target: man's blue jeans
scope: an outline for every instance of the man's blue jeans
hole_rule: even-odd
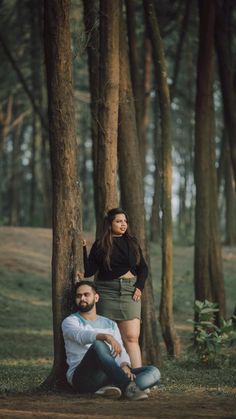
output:
[[[109,346],[104,341],[96,341],[91,346],[84,357],[81,362],[75,370],[72,382],[73,388],[80,393],[93,393],[103,386],[112,384],[118,386],[123,392],[130,382],[130,380],[123,370],[119,367],[111,353]],[[159,370],[153,366],[144,366],[144,367],[132,369],[132,373],[136,376],[135,381],[141,390],[151,387],[158,383],[160,376]]]

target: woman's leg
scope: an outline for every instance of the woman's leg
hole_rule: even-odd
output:
[[[129,355],[131,362],[132,368],[138,368],[142,366],[141,352],[139,344],[140,326],[140,320],[136,318],[131,320],[117,321],[118,326],[124,343],[126,349]]]
[[[133,369],[132,368],[132,373],[136,376],[135,381],[139,388],[142,390],[152,387],[158,383],[160,379],[160,371],[155,366],[149,365],[151,366],[145,366],[141,368]]]

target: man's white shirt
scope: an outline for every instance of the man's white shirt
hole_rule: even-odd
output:
[[[115,358],[118,365],[122,364],[124,362],[130,364],[130,359],[124,347],[118,326],[115,322],[105,317],[97,315],[95,320],[86,320],[77,312],[64,319],[62,323],[62,329],[65,345],[68,368],[67,375],[67,379],[70,384],[72,384],[72,379],[74,371],[79,364],[90,347],[95,342],[97,333],[111,334],[120,344],[122,349],[121,355]]]

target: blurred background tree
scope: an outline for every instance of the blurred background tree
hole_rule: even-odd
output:
[[[95,0],[70,0],[70,33],[77,146],[78,180],[81,191],[81,211],[84,231],[96,234],[102,213],[108,207],[120,203],[128,210],[132,229],[139,239],[148,260],[149,256],[149,240],[163,248],[162,267],[163,291],[168,284],[169,292],[167,322],[170,334],[174,321],[172,315],[172,245],[195,245],[195,298],[200,299],[209,298],[219,303],[222,315],[225,311],[223,275],[221,264],[221,244],[236,245],[236,207],[235,174],[236,161],[235,112],[235,37],[236,3],[232,0],[208,0],[208,6],[215,12],[209,13],[203,1],[187,0],[118,1],[113,3],[120,12],[113,11],[116,18],[107,22],[105,18],[108,2]],[[1,0],[0,5],[0,86],[0,225],[52,227],[52,194],[44,48],[43,49],[44,2],[35,0]],[[160,44],[164,54],[165,66],[158,66],[157,44],[153,36],[156,23],[151,28],[143,8],[149,5],[152,9],[152,16],[158,24]],[[211,50],[204,48],[208,40],[203,29],[210,15]],[[114,30],[113,61],[109,62],[111,51],[107,42],[109,30]],[[161,83],[164,78],[169,98],[165,104]],[[156,321],[149,312],[143,314],[148,326]],[[175,334],[170,344],[166,338],[167,349],[173,353]],[[114,71],[110,73],[114,86],[105,84],[110,68]],[[163,119],[167,110],[169,121],[168,134]],[[146,298],[150,298],[153,292],[151,283]],[[112,199],[107,185],[112,180]],[[115,94],[111,108],[111,91]],[[51,162],[55,158],[51,148]],[[107,119],[110,110],[113,116]],[[169,164],[165,165],[167,155]]]

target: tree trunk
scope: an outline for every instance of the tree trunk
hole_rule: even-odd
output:
[[[139,156],[138,141],[138,137],[136,124],[134,100],[132,90],[128,57],[125,26],[122,15],[120,17],[120,87],[118,144],[119,166],[122,207],[126,210],[130,217],[130,225],[131,229],[137,238],[140,244],[147,260],[147,249],[145,225],[145,216],[143,186],[141,167]],[[160,358],[159,345],[157,333],[157,321],[156,317],[151,277],[149,275],[142,298],[142,336],[141,341],[142,358],[144,363],[149,363],[158,364]]]
[[[162,290],[161,295],[160,318],[162,332],[167,349],[169,355],[177,355],[179,352],[179,340],[176,334],[174,326],[173,309],[173,265],[172,242],[172,217],[171,210],[172,188],[172,172],[171,149],[171,127],[169,90],[167,82],[167,71],[166,67],[163,47],[159,31],[159,28],[154,5],[152,0],[143,0],[143,3],[148,31],[152,46],[155,71],[159,95],[160,105],[161,130],[162,146],[162,238]]]
[[[225,308],[225,293],[224,289],[223,268],[219,227],[218,199],[218,191],[217,176],[215,164],[216,157],[215,154],[215,143],[212,136],[210,144],[210,150],[211,154],[209,159],[211,164],[210,169],[210,221],[210,238],[209,269],[212,291],[213,301],[218,303],[219,307],[219,311],[216,316],[218,325],[220,325],[220,319],[221,317],[225,318],[226,311]]]
[[[78,187],[77,166],[77,149],[75,123],[75,112],[72,81],[72,68],[69,19],[70,0],[52,0],[44,2],[45,12],[44,31],[48,94],[49,133],[50,137],[53,195],[53,243],[52,266],[52,292],[53,314],[54,348],[54,363],[52,371],[45,384],[51,387],[65,385],[65,374],[66,368],[64,346],[61,328],[61,321],[70,313],[71,305],[70,299],[74,281],[74,273],[82,268],[81,248],[79,244],[82,243],[81,228],[80,196]]]
[[[20,153],[19,140],[21,133],[21,127],[19,124],[13,131],[11,136],[12,138],[12,142],[11,165],[11,173],[9,189],[10,200],[9,204],[10,204],[9,224],[12,226],[17,226],[19,222],[18,218],[19,210],[19,205],[18,207],[19,201],[19,155]]]
[[[94,198],[94,207],[98,209],[99,201],[98,195],[99,193],[98,188],[95,186],[99,175],[98,172],[98,127],[99,91],[99,32],[98,28],[99,10],[99,4],[98,0],[83,0],[84,12],[84,22],[87,40],[88,65],[89,71],[90,92],[91,120],[92,151],[93,165]],[[98,214],[96,212],[97,224],[101,221],[98,218]]]
[[[194,271],[195,293],[195,299],[202,301],[206,299],[219,303],[220,307],[220,314],[224,315],[224,297],[222,267],[220,244],[218,229],[217,202],[217,186],[215,170],[215,161],[213,141],[214,136],[213,127],[213,97],[212,93],[214,61],[213,50],[213,36],[215,20],[215,12],[214,1],[205,2],[202,0],[199,2],[200,20],[200,27],[197,84],[196,111],[195,155],[196,210],[195,237]]]
[[[100,88],[100,94],[98,116],[98,144],[97,177],[95,185],[97,200],[97,206],[96,210],[97,218],[97,236],[100,236],[102,226],[100,221],[103,219],[105,211],[113,207],[116,207],[118,203],[117,188],[117,141],[118,119],[119,81],[119,0],[101,0],[100,5],[100,80],[99,84]]]
[[[181,28],[178,42],[175,60],[171,87],[171,92],[170,90],[172,102],[174,98],[176,93],[177,80],[178,78],[181,60],[181,55],[184,43],[187,33],[189,18],[191,7],[191,1],[193,0],[186,0],[184,16],[183,16]]]
[[[151,79],[151,69],[152,59],[150,42],[145,33],[144,34],[144,39],[142,39],[142,50],[141,55],[137,43],[137,26],[135,18],[135,0],[126,0],[127,28],[129,47],[129,51],[130,69],[132,85],[136,116],[136,121],[139,143],[139,152],[141,161],[142,173],[143,177],[145,176],[146,160],[145,162],[147,144],[146,131],[149,116],[148,107],[150,101]]]
[[[226,211],[225,220],[226,225],[225,230],[225,241],[226,245],[232,246],[236,244],[236,191],[235,184],[232,167],[231,160],[229,152],[229,147],[227,147],[228,150],[226,154],[225,169],[224,168],[225,190]]]
[[[161,190],[161,140],[159,130],[159,110],[158,95],[156,90],[155,94],[153,106],[153,117],[154,121],[153,122],[154,126],[153,139],[153,145],[155,165],[155,169],[153,178],[154,182],[154,192],[153,196],[152,209],[150,221],[150,242],[160,242],[161,234],[161,223],[160,212]]]
[[[236,107],[236,95],[234,85],[234,77],[232,64],[232,60],[230,56],[230,39],[228,35],[228,19],[229,15],[228,10],[229,2],[224,1],[215,2],[217,6],[215,33],[217,55],[218,57],[219,72],[223,101],[225,126],[227,131],[231,152],[232,165],[234,173],[235,184],[236,182]]]

